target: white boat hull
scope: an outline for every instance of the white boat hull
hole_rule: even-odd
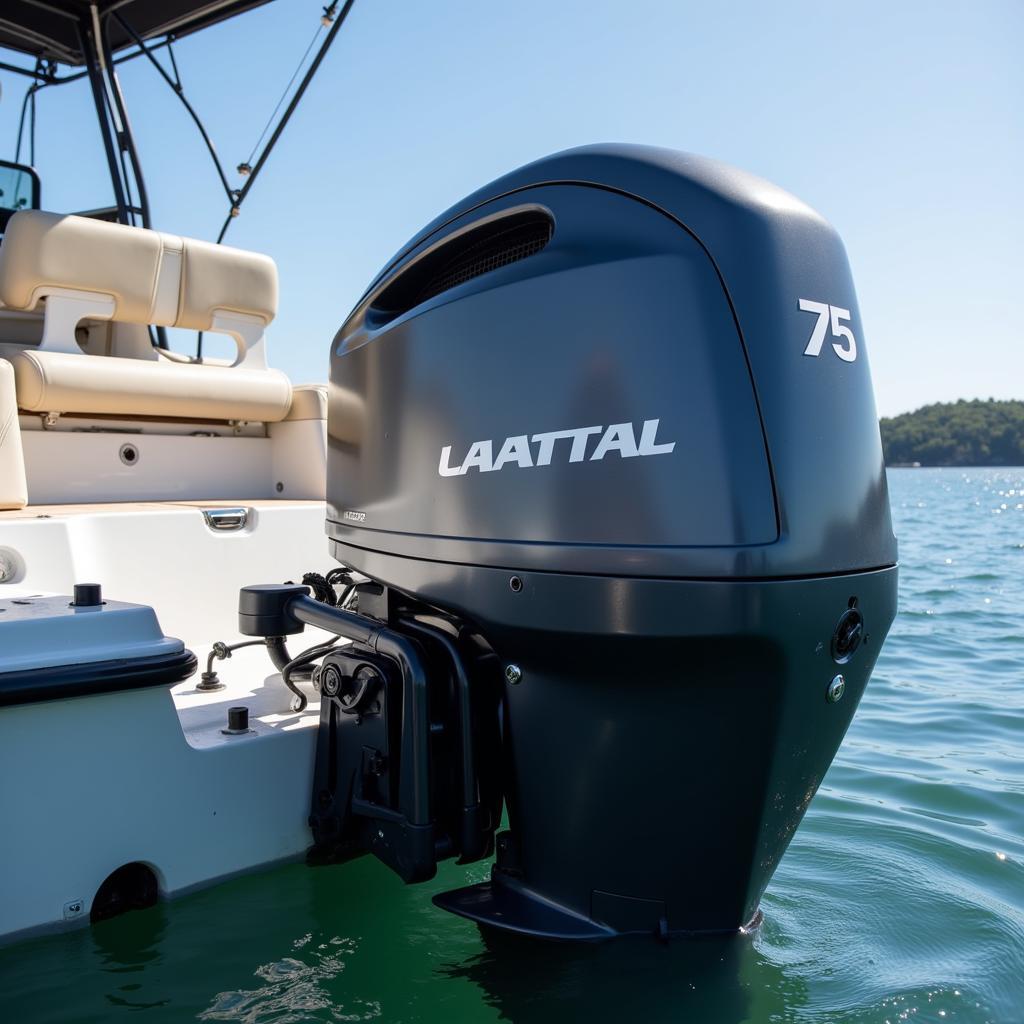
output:
[[[198,673],[183,683],[0,707],[0,820],[5,825],[0,860],[0,942],[88,920],[97,892],[113,870],[139,862],[153,871],[161,896],[171,897],[233,875],[302,856],[311,841],[307,820],[319,707],[309,687],[310,704],[301,714],[290,711],[290,696],[260,645],[215,663],[225,689],[197,692]],[[297,580],[304,569],[325,569],[321,503],[268,503],[253,510],[246,530],[221,535],[209,529],[198,507],[165,505],[136,508],[47,510],[48,520],[25,516],[0,523],[0,545],[17,552],[25,571],[18,585],[0,590],[0,597],[31,600],[42,592],[69,593],[74,580],[100,580],[106,596],[153,605],[167,634],[178,635],[199,658],[201,671],[213,641],[237,642],[237,592],[255,573]],[[243,735],[225,735],[228,706],[247,706],[251,731]],[[296,652],[326,637],[311,631],[292,640]]]

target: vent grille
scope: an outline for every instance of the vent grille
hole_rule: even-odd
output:
[[[546,216],[539,215],[530,222],[507,226],[461,251],[425,283],[417,298],[417,304],[484,274],[527,258],[543,250],[552,237],[552,223]]]
[[[546,211],[539,209],[522,209],[499,219],[490,221],[453,238],[407,266],[386,286],[373,303],[373,315],[378,324],[389,321],[426,301],[482,275],[521,261],[540,252],[547,246],[553,235],[553,220]]]

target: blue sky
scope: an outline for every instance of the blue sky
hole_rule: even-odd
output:
[[[298,381],[324,379],[331,336],[376,270],[409,236],[462,195],[520,164],[556,150],[597,141],[645,142],[710,155],[765,176],[800,196],[836,224],[850,253],[881,414],[893,414],[933,401],[969,397],[1024,397],[1024,336],[1019,301],[1024,291],[1024,60],[1024,4],[1017,2],[810,3],[527,0],[512,2],[357,0],[347,23],[226,241],[274,255],[281,273],[281,307],[271,334],[270,359]],[[185,86],[230,168],[246,158],[316,27],[322,0],[277,0],[265,8],[180,42],[176,51]],[[120,72],[145,166],[156,227],[196,237],[215,237],[225,213],[223,194],[190,120],[166,86],[141,59]],[[41,94],[36,164],[44,177],[44,206],[62,211],[105,205],[110,197],[86,88],[75,84]],[[11,158],[23,85],[16,76],[0,71],[0,155]]]

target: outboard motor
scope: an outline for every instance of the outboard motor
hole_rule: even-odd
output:
[[[362,585],[357,614],[320,606],[295,588],[252,588],[242,594],[243,631],[287,633],[310,621],[355,639],[318,668],[323,699],[312,822],[319,852],[329,858],[370,849],[411,881],[431,876],[438,858],[489,856],[504,799],[510,831],[499,834],[491,881],[436,896],[437,905],[487,925],[552,938],[594,940],[624,933],[734,932],[755,920],[759,899],[843,739],[896,610],[897,568],[877,419],[853,284],[841,241],[822,217],[779,188],[714,161],[649,147],[597,146],[560,153],[511,173],[465,199],[418,234],[378,276],[335,338],[331,360],[327,529],[334,558],[375,582]]]

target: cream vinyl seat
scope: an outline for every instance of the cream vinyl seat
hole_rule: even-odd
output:
[[[15,373],[18,406],[24,411],[278,423],[287,417],[292,401],[291,385],[284,373],[267,368],[263,333],[276,314],[278,295],[277,267],[267,256],[140,228],[37,211],[20,211],[11,218],[0,251],[0,301],[7,310],[26,312],[43,307],[43,339],[36,347],[3,347]],[[164,359],[85,355],[76,342],[75,328],[83,319],[170,326],[227,334],[235,338],[239,355],[231,367]]]

